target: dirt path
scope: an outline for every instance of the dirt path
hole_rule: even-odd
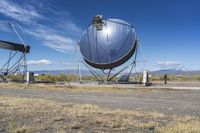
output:
[[[141,110],[155,112],[159,112],[167,114],[189,115],[193,115],[199,117],[200,117],[200,90],[167,90],[152,92],[134,92],[134,91],[130,93],[114,93],[108,92],[110,93],[102,92],[71,92],[51,90],[33,89],[4,89],[0,88],[0,96],[15,96],[31,98],[41,98],[53,100],[60,102],[66,102],[95,104],[101,106],[112,108],[128,109],[133,110]]]

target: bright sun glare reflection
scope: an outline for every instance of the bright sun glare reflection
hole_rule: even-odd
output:
[[[107,27],[108,28],[104,28],[103,31],[104,35],[108,35],[112,34],[112,29]]]

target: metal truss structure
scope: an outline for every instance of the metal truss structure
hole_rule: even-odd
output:
[[[21,82],[25,81],[25,75],[27,71],[27,65],[26,56],[30,51],[30,46],[27,45],[23,40],[17,31],[15,27],[17,25],[12,24],[11,22],[3,21],[1,22],[0,23],[0,28],[3,27],[5,28],[6,27],[12,31],[10,32],[14,32],[20,41],[22,43],[18,43],[2,40],[0,40],[0,48],[3,49],[7,50],[9,51],[8,60],[4,63],[0,69],[0,81],[4,81],[4,82],[8,81],[10,76],[14,75],[18,75],[20,76],[20,80]]]

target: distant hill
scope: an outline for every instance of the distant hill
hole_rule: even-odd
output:
[[[168,69],[164,70],[152,71],[149,73],[156,75],[172,74],[175,75],[200,75],[200,71],[185,71],[173,69]],[[79,70],[41,70],[37,71],[30,71],[38,74],[52,74],[54,75],[65,74],[69,75],[67,74],[72,74],[76,73],[77,75],[78,71]],[[81,70],[81,75],[84,76],[92,75],[89,70]]]
[[[54,75],[65,74],[69,75],[70,74],[78,74],[78,70],[40,70],[36,71],[30,71],[33,72],[36,74],[53,74]],[[90,75],[92,74],[87,70],[81,70],[81,74],[85,76]]]
[[[167,69],[165,70],[151,71],[152,74],[159,75],[167,74],[180,75],[200,75],[200,71],[187,71],[172,69]]]

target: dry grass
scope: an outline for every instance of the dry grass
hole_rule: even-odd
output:
[[[180,116],[166,116],[162,114],[158,113],[154,113],[138,111],[120,110],[115,110],[106,108],[102,108],[94,105],[84,104],[60,103],[48,100],[38,99],[34,99],[11,97],[0,97],[0,132],[28,133],[35,132],[56,132],[60,133],[69,132],[129,132],[180,132],[200,132],[200,123],[199,119],[196,119],[189,116],[182,117]]]
[[[168,133],[199,133],[200,131],[200,120],[198,119],[193,118],[195,117],[187,116],[182,117],[178,116],[173,116],[174,121],[163,127],[158,128],[157,131],[158,132],[163,133],[161,132]]]
[[[59,90],[67,92],[109,92],[107,93],[112,92],[110,93],[117,92],[122,93],[139,92],[152,92],[152,93],[156,92],[163,91],[163,89],[159,89],[145,88],[140,87],[132,88],[126,88],[115,85],[100,85],[102,86],[94,85],[85,85],[79,86],[68,84],[47,84],[43,83],[35,84],[31,84],[13,83],[0,83],[0,88],[9,89],[41,89],[56,90],[60,91]]]

